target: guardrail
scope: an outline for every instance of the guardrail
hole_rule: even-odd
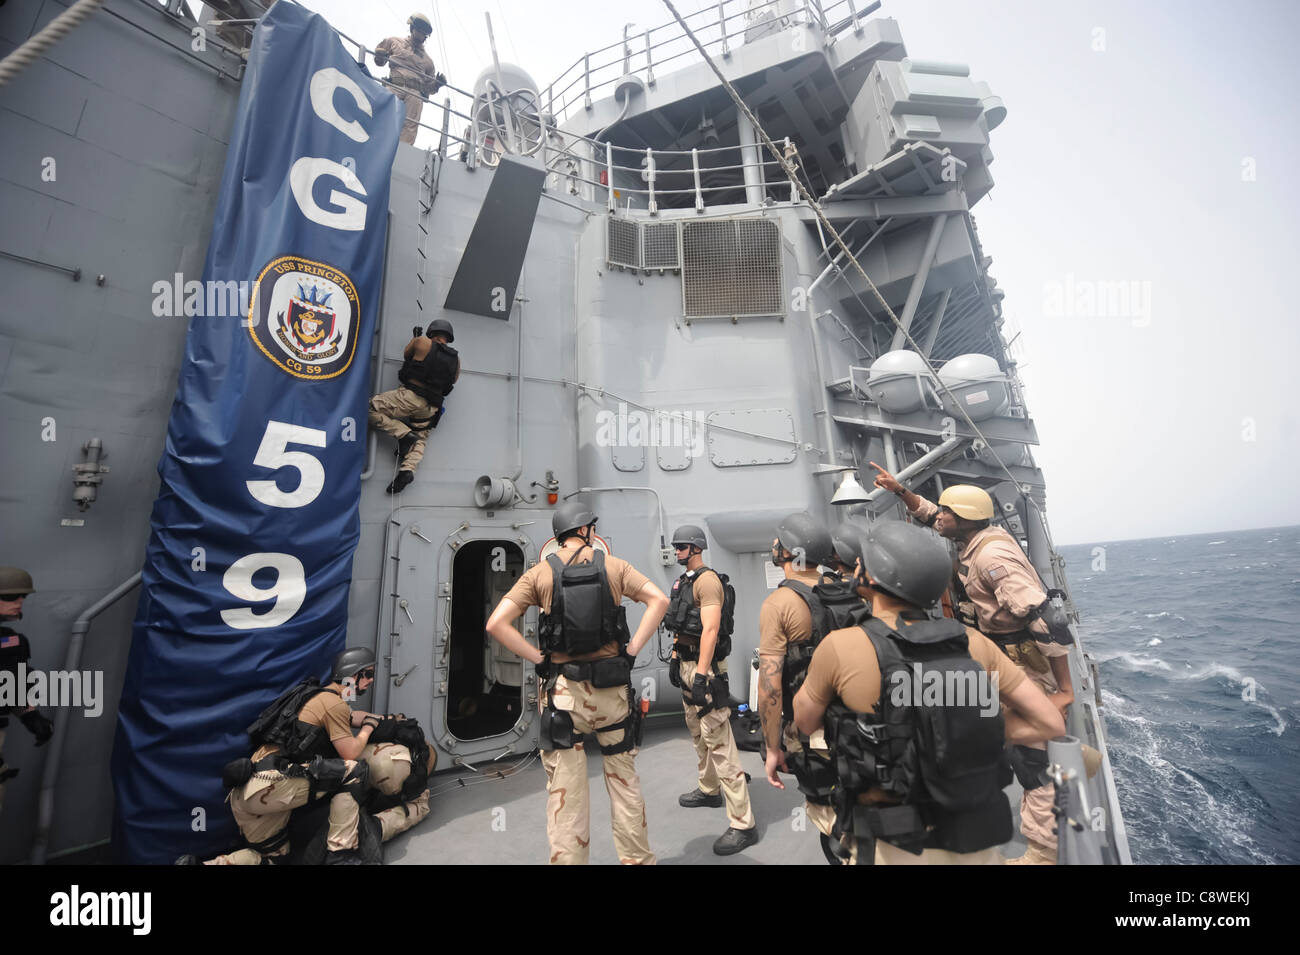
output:
[[[655,84],[655,72],[672,63],[675,70],[701,58],[693,43],[676,20],[642,32],[635,40],[626,31],[623,40],[584,54],[542,91],[542,101],[557,123],[563,123],[578,104],[588,110],[593,105],[593,94],[600,95],[625,75],[639,75],[649,87]],[[801,25],[813,26],[830,38],[849,28],[859,33],[862,19],[880,6],[880,2],[863,3],[852,0],[772,0],[751,4],[751,0],[721,0],[683,18],[706,51],[727,58],[737,43],[743,43],[747,33],[775,23],[782,27]]]

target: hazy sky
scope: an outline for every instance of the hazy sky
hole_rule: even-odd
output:
[[[911,57],[966,63],[1007,105],[1007,119],[992,135],[994,191],[974,208],[980,234],[1005,298],[1008,327],[1023,332],[1015,348],[1042,445],[1034,452],[1049,481],[1048,513],[1057,543],[1076,543],[1300,523],[1300,496],[1293,483],[1300,418],[1291,389],[1300,352],[1300,326],[1283,288],[1300,245],[1300,186],[1290,165],[1300,148],[1296,104],[1300,70],[1292,50],[1300,31],[1300,4],[1285,0],[1242,0],[1229,4],[1176,0],[1004,0],[888,0],[878,14],[897,18]],[[491,13],[501,58],[521,64],[543,87],[587,51],[619,41],[624,23],[656,27],[672,18],[658,0],[540,3],[535,0],[443,0],[437,4],[443,35],[430,40],[430,54],[454,84],[467,89],[490,58],[483,12]],[[341,30],[372,46],[385,36],[403,34],[410,12],[433,13],[432,2],[305,0]],[[682,0],[683,14],[711,5],[703,0]],[[1107,297],[1124,288],[1125,301]]]

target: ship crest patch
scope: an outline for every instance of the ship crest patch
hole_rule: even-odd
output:
[[[294,255],[276,257],[263,269],[254,286],[249,315],[248,330],[259,350],[282,370],[298,378],[319,380],[337,377],[347,370],[355,353],[360,311],[359,299],[354,285],[345,273],[326,264]]]

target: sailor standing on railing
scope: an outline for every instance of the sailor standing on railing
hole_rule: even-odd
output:
[[[436,72],[434,63],[424,49],[425,42],[432,33],[432,24],[423,13],[415,13],[407,20],[411,30],[409,38],[391,37],[380,42],[374,52],[375,64],[382,67],[391,61],[388,83],[405,91],[393,91],[405,105],[406,117],[400,137],[401,142],[414,145],[424,98],[432,95],[446,83],[445,75]]]
[[[970,485],[952,485],[943,492],[937,505],[904,488],[892,475],[872,462],[878,473],[874,484],[897,495],[914,518],[956,543],[960,551],[955,576],[956,605],[964,623],[975,626],[998,645],[1033,681],[1062,713],[1074,699],[1068,664],[1069,644],[1073,642],[1062,607],[1053,605],[1036,572],[1016,540],[1005,529],[989,525],[994,513],[993,501],[986,491]],[[1021,808],[1021,827],[1029,846],[1017,864],[1055,864],[1057,853],[1056,823],[1053,815],[1054,787],[1045,783],[1046,758],[1045,743],[1011,748],[1012,764],[1024,789]]]

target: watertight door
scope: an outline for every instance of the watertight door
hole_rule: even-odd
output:
[[[534,543],[507,523],[479,522],[477,513],[466,522],[447,515],[447,509],[401,508],[394,513],[388,539],[385,593],[388,606],[381,610],[380,656],[387,697],[375,700],[385,711],[417,714],[440,753],[440,766],[535,749],[537,732],[536,692],[530,666],[487,636],[483,626],[495,606],[538,554]],[[531,610],[515,623],[527,638],[535,640],[537,611]]]

